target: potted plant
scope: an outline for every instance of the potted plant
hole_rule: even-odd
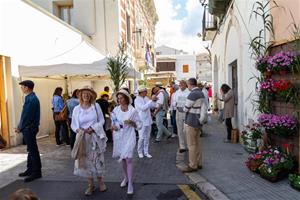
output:
[[[296,189],[296,190],[300,191],[300,175],[298,174],[289,174],[289,182],[292,188]]]
[[[268,63],[272,69],[273,72],[276,72],[280,74],[280,75],[284,75],[292,70],[292,66],[295,64],[296,58],[295,54],[291,52],[286,51],[280,51],[273,56],[268,59]]]
[[[277,148],[273,149],[273,148],[269,149],[268,148],[268,153],[264,155],[265,158],[262,164],[260,165],[259,170],[261,177],[272,182],[276,182],[282,179],[287,176],[288,173],[292,170],[294,166],[294,162],[291,156],[287,156],[289,155],[283,153]]]
[[[290,136],[294,134],[296,129],[297,121],[294,117],[288,115],[284,115],[266,114],[261,114],[258,118],[258,122],[267,130],[274,134],[276,134],[280,136],[286,137]]]
[[[269,58],[269,56],[265,55],[259,57],[258,58],[255,65],[257,70],[259,71],[263,74],[268,78],[271,77],[272,73],[271,69],[268,62]]]
[[[241,136],[243,140],[243,144],[246,151],[252,153],[257,151],[260,146],[262,146],[263,141],[262,143],[263,131],[261,125],[257,123],[255,123],[251,126],[246,126],[246,129],[243,131]]]
[[[256,153],[250,154],[247,161],[245,163],[249,170],[253,171],[254,172],[259,172],[258,170],[261,164],[263,164],[264,158],[265,160],[264,154],[265,156],[266,151],[259,151]]]

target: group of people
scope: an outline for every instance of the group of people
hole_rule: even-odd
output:
[[[113,110],[108,102],[109,98],[109,91],[103,91],[100,95],[100,99],[97,100],[97,93],[90,87],[84,87],[74,91],[72,96],[68,101],[64,102],[62,98],[62,88],[56,88],[54,92],[52,103],[53,107],[53,116],[56,128],[55,136],[57,145],[61,145],[64,142],[72,147],[72,156],[75,160],[74,169],[74,175],[88,178],[88,187],[85,192],[86,195],[91,195],[95,190],[94,179],[97,178],[99,190],[103,192],[108,189],[102,179],[105,167],[104,154],[106,147],[108,131],[112,132],[113,144],[113,157],[117,159],[122,164],[123,172],[123,179],[120,185],[122,187],[127,187],[127,194],[131,196],[134,192],[133,183],[133,158],[136,146],[136,130],[138,133],[138,141],[137,150],[139,158],[145,157],[149,158],[153,157],[149,154],[149,143],[153,118],[155,118],[157,128],[157,132],[155,142],[160,142],[164,133],[168,140],[173,135],[163,123],[170,105],[176,112],[173,122],[177,124],[176,129],[178,135],[179,147],[179,152],[182,153],[188,150],[189,158],[189,162],[187,166],[181,170],[184,172],[192,172],[202,168],[201,131],[206,119],[208,107],[208,98],[203,89],[199,88],[195,78],[191,78],[187,81],[181,80],[178,88],[173,94],[169,95],[159,82],[153,89],[150,97],[147,96],[148,89],[144,86],[138,87],[138,96],[133,99],[128,90],[124,88],[114,93],[112,97],[116,105]],[[19,175],[25,177],[25,181],[31,181],[41,177],[41,163],[36,142],[36,135],[38,131],[40,116],[40,107],[38,99],[33,91],[34,84],[31,80],[27,80],[20,83],[22,91],[26,95],[20,122],[16,132],[22,132],[28,148],[28,161],[27,170]],[[57,120],[65,106],[68,110],[68,121],[62,120]],[[224,96],[223,101],[228,102],[229,96],[227,95],[230,90],[221,87]],[[67,124],[69,124],[71,132],[69,137]],[[229,129],[229,119],[227,124]]]

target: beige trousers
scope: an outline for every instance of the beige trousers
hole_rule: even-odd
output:
[[[187,142],[189,153],[189,167],[190,167],[197,170],[198,166],[202,166],[202,147],[200,133],[201,135],[201,129],[192,127],[186,124],[185,123],[185,128],[187,140]]]
[[[185,113],[183,112],[179,112],[177,109],[176,116],[177,129],[179,145],[179,149],[187,149],[186,134],[186,132],[184,128]]]

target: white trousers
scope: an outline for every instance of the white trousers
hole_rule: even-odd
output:
[[[179,147],[181,149],[187,149],[187,144],[186,133],[184,123],[185,118],[185,114],[186,113],[177,111],[176,114],[177,131],[178,135]]]
[[[147,155],[148,153],[149,147],[149,143],[151,130],[151,126],[142,126],[141,130],[138,131],[139,135],[138,146],[137,150],[139,155],[140,154]]]

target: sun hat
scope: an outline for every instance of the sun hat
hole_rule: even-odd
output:
[[[132,99],[130,95],[126,90],[122,89],[117,92],[113,94],[113,99],[118,105],[117,96],[119,94],[123,94],[129,98],[129,104],[132,104]]]
[[[156,81],[155,86],[160,87],[161,87],[163,86],[162,82],[157,82]]]
[[[143,92],[148,90],[145,85],[140,85],[138,88],[138,92]]]
[[[81,96],[83,91],[90,91],[92,95],[91,99],[93,103],[97,98],[97,94],[92,87],[88,86],[84,86],[84,87],[78,90],[78,96]]]

